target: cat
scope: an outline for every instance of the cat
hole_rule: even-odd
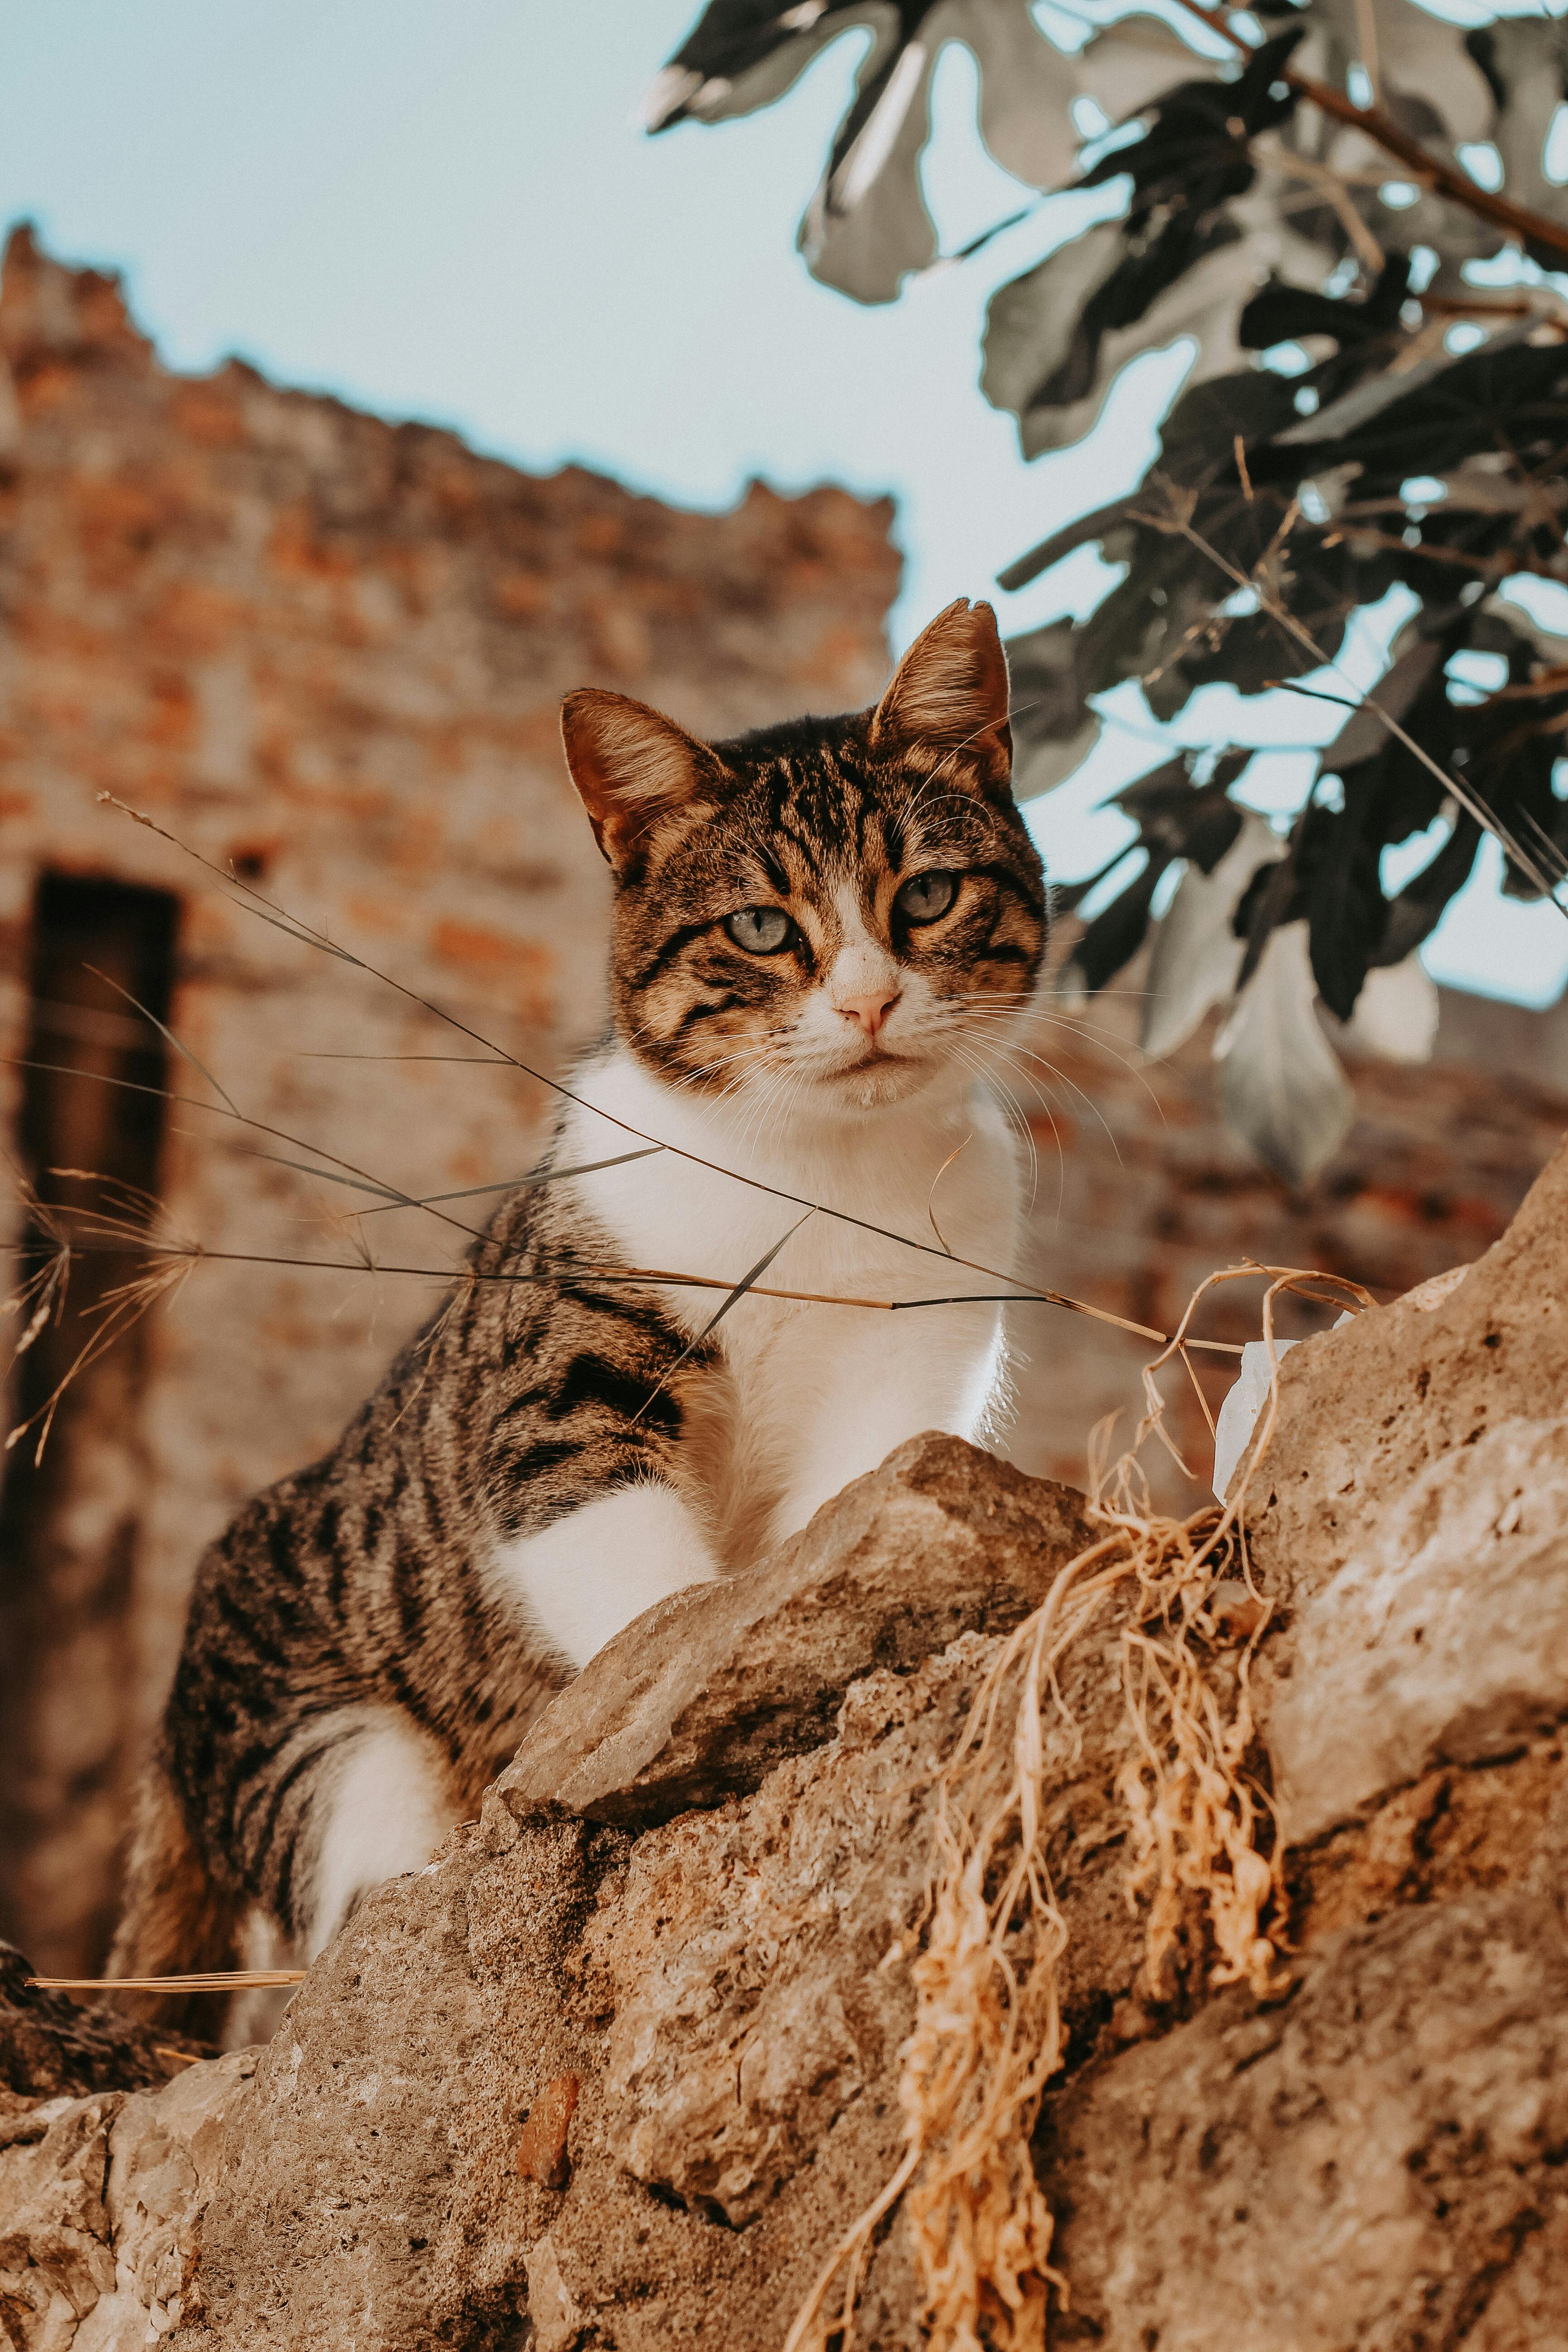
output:
[[[874,709],[832,719],[802,719],[710,745],[630,698],[584,689],[563,703],[566,762],[615,879],[611,1030],[575,1070],[544,1166],[573,1172],[510,1192],[469,1253],[468,1272],[325,1457],[253,1499],[202,1559],[154,1762],[143,1784],[112,1971],[121,1977],[239,1966],[257,1921],[305,1961],[318,1955],[370,1886],[418,1867],[508,1759],[541,1706],[616,1633],[668,1593],[755,1564],[842,1487],[923,1429],[985,1434],[1005,1388],[1002,1311],[992,1297],[903,1314],[745,1293],[709,1328],[724,1291],[611,1276],[630,1268],[737,1283],[786,1235],[762,1287],[884,1300],[997,1290],[937,1251],[1010,1269],[1023,1206],[1017,1143],[984,1076],[1036,990],[1047,930],[1042,866],[1012,794],[1007,667],[990,606],[958,600],[919,636]]]

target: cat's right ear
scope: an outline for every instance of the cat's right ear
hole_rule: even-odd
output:
[[[636,700],[605,690],[584,689],[567,695],[562,708],[562,732],[568,767],[605,859],[618,871],[659,817],[690,803],[717,802],[725,771],[711,751],[671,720]]]
[[[910,744],[940,750],[951,756],[945,766],[956,783],[966,769],[974,772],[986,788],[1009,794],[1012,754],[1009,682],[1006,659],[991,605],[959,598],[935,617],[910,646],[871,718],[870,740],[874,749]],[[963,768],[953,767],[951,755],[963,755]]]

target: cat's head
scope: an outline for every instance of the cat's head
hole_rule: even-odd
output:
[[[791,1105],[865,1109],[910,1097],[940,1077],[974,1070],[1031,994],[1045,945],[1046,911],[1041,864],[1011,794],[1007,667],[990,606],[959,600],[923,631],[874,709],[833,719],[802,719],[709,746],[637,701],[589,689],[567,697],[562,719],[568,765],[616,880],[613,971],[616,1025],[629,1047],[670,1081],[706,1092],[748,1092],[788,1079]]]

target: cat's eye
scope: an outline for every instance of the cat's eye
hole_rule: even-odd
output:
[[[793,934],[794,927],[790,918],[783,909],[773,907],[753,907],[739,910],[724,918],[724,927],[731,940],[748,952],[756,955],[772,955],[784,948]]]
[[[951,871],[932,870],[914,876],[901,885],[895,897],[894,908],[909,923],[918,925],[933,923],[949,911],[957,897],[960,877]]]

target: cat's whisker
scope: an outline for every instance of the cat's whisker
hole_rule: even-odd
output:
[[[773,1105],[780,1100],[788,1084],[787,1070],[773,1067],[763,1071],[749,1096],[745,1117],[736,1137],[736,1149],[740,1155],[754,1162],[762,1145],[764,1129]]]
[[[1062,1192],[1058,1210],[1058,1220],[1065,1197],[1065,1158],[1049,1092],[1037,1080],[1026,1076],[1022,1066],[1031,1064],[1047,1071],[1082,1102],[1087,1112],[1104,1122],[1100,1113],[1089,1096],[1068,1076],[1032,1050],[1011,1042],[1005,1045],[994,1037],[973,1039],[976,1049],[995,1055],[1024,1077],[1048,1121],[1061,1163]],[[1113,1150],[1121,1159],[1114,1136],[1107,1125],[1106,1133]]]
[[[782,1125],[787,1125],[795,1115],[795,1108],[811,1082],[811,1073],[804,1067],[795,1075],[793,1082],[787,1086],[784,1096]]]
[[[1083,1104],[1085,1112],[1100,1123],[1120,1165],[1121,1157],[1116,1138],[1103,1114],[1084,1089],[1056,1066],[1031,1048],[1014,1044],[995,1049],[1005,1055],[1011,1066],[1016,1067],[1020,1061],[1031,1063],[1047,1071]]]
[[[694,1087],[724,1071],[759,1061],[762,1057],[763,1048],[749,1044],[728,1055],[715,1056],[684,1073],[679,1077],[668,1082],[676,1089]]]
[[[911,799],[900,813],[901,827],[907,837],[914,829],[928,806],[941,801],[948,803],[968,815],[973,814],[973,798],[954,788],[939,791],[941,769],[922,776]]]
[[[979,1066],[987,1071],[989,1082],[1000,1087],[1004,1082],[999,1072],[1004,1066],[1010,1072],[1013,1084],[1026,1089],[1033,1097],[1037,1107],[1049,1115],[1049,1100],[1039,1082],[1017,1064],[1015,1059],[993,1045],[988,1048],[978,1041],[973,1041],[971,1050]],[[988,1050],[991,1059],[985,1058]]]
[[[754,1160],[762,1145],[764,1127],[774,1104],[781,1100],[788,1088],[792,1073],[787,1062],[775,1060],[764,1066],[758,1080],[750,1089],[748,1105],[742,1123],[737,1133],[736,1147],[739,1152]]]
[[[1119,1166],[1123,1162],[1116,1136],[1104,1115],[1089,1095],[1056,1065],[1026,1048],[1020,1050],[1022,1057],[1047,1071],[1081,1104],[1085,1113],[1100,1125]]]
[[[1104,1041],[1109,1044],[1118,1038],[1119,1033],[1108,1024],[1092,1022],[1080,1013],[1050,1013],[1046,1004],[1066,998],[1063,992],[1038,990],[1018,1006],[1025,1017],[1044,1020],[1095,1041]],[[999,1005],[1008,1001],[998,992],[974,992],[968,1001],[983,1005]]]
[[[812,1082],[813,1075],[808,1067],[803,1066],[782,1074],[775,1098],[778,1106],[778,1127],[787,1130],[794,1118],[796,1106]],[[759,1119],[755,1147],[760,1150],[763,1140],[763,1122]]]
[[[1066,1151],[1055,1108],[1047,1093],[1037,1087],[1034,1089],[1037,1105],[1037,1116],[1043,1118],[1050,1131],[1052,1143],[1058,1161],[1058,1200],[1054,1215],[1055,1221],[1059,1223],[1065,1209],[1066,1178]],[[1034,1126],[1032,1118],[1028,1125],[1028,1133],[1033,1139]]]
[[[1120,1161],[1120,1150],[1104,1113],[1085,1088],[1067,1072],[1035,1048],[1013,1040],[1010,1051],[1047,1070],[1080,1102],[1086,1114],[1100,1125]],[[1165,1122],[1164,1107],[1152,1088],[1148,1088],[1162,1122]],[[1147,1086],[1141,1074],[1134,1069],[1129,1074]]]
[[[1156,1089],[1138,1063],[1109,1043],[1109,1034],[1101,1036],[1092,1036],[1090,1042],[1106,1054],[1143,1087],[1163,1124],[1166,1117],[1164,1107]],[[1023,1017],[1041,1019],[1047,1025],[1074,1034],[1080,1034],[1080,1024],[1071,1020],[1047,1014],[1037,1008],[1029,1007]],[[1007,1017],[980,1003],[975,1005],[976,1017],[981,1019]]]
[[[981,1059],[977,1049],[955,1045],[952,1049],[957,1059],[975,1073],[982,1085],[994,1091],[1021,1139],[1029,1161],[1031,1193],[1038,1190],[1038,1157],[1032,1129],[1028,1118],[1010,1088],[991,1066]]]
[[[1039,1173],[1037,1150],[1029,1120],[1005,1084],[978,1054],[956,1043],[952,1049],[956,1061],[972,1072],[979,1086],[996,1101],[1026,1152],[1028,1167],[1031,1207],[1037,1191]]]

